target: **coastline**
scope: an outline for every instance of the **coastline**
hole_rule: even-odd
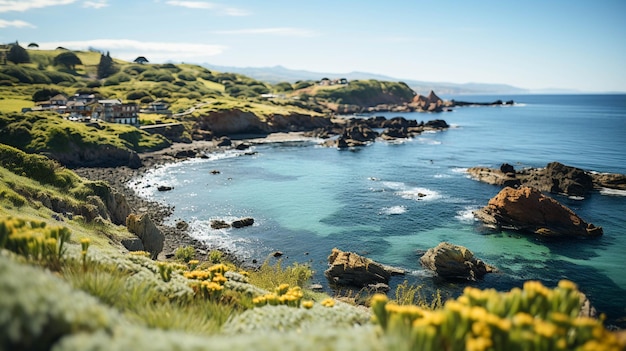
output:
[[[138,154],[143,165],[136,169],[125,166],[105,168],[77,168],[72,170],[83,178],[94,181],[105,181],[114,189],[123,194],[132,210],[132,212],[138,214],[147,213],[152,220],[165,236],[164,247],[159,255],[159,259],[169,259],[173,256],[177,248],[185,246],[193,246],[196,250],[196,257],[205,261],[210,250],[220,250],[232,261],[244,264],[240,257],[219,247],[211,247],[196,239],[192,238],[186,230],[185,225],[173,226],[165,224],[166,220],[173,215],[174,208],[168,205],[146,199],[136,193],[127,183],[148,171],[157,167],[211,154],[232,150],[241,145],[247,145],[271,143],[308,141],[317,139],[305,136],[303,132],[290,132],[286,133],[272,133],[265,136],[243,135],[233,140],[231,146],[221,147],[214,141],[193,141],[189,143],[174,143],[165,149]]]

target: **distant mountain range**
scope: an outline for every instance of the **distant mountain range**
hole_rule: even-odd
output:
[[[319,80],[325,77],[330,79],[345,78],[349,80],[364,79],[372,79],[384,81],[403,81],[419,94],[427,95],[432,90],[441,95],[470,94],[522,94],[529,93],[529,90],[504,84],[470,83],[462,83],[432,82],[401,79],[383,75],[364,72],[336,73],[327,73],[288,69],[282,66],[266,67],[246,67],[220,66],[206,63],[201,66],[218,71],[242,74],[258,80],[274,84],[280,82],[288,81],[292,83],[301,80]]]

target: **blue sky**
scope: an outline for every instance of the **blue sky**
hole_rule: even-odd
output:
[[[24,46],[34,41],[42,48],[64,47],[83,51],[90,47],[110,52],[113,57],[131,60],[140,55],[145,56],[152,62],[185,62],[247,67],[284,66],[288,68],[333,73],[360,71],[383,74],[402,79],[462,83],[472,82],[509,84],[528,89],[560,88],[594,92],[611,91],[626,91],[626,0],[581,1],[577,0],[526,1],[410,0],[403,1],[331,0],[316,1],[256,0],[191,0],[187,1],[141,0],[0,0],[0,43],[18,42]]]

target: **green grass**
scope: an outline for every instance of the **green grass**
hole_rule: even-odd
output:
[[[20,112],[24,108],[33,107],[34,103],[32,100],[23,98],[0,98],[0,113],[16,112]]]
[[[264,289],[272,290],[282,284],[288,284],[293,287],[298,286],[304,288],[314,273],[308,265],[295,263],[287,267],[283,267],[282,261],[279,260],[272,265],[269,261],[265,261],[262,266],[255,270],[250,272],[249,279],[250,283]]]

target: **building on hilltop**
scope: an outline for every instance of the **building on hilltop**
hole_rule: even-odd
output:
[[[150,102],[146,108],[140,110],[141,113],[163,114],[167,115],[171,115],[173,111],[169,110],[169,106],[166,102],[160,101],[153,101],[155,102]]]
[[[133,103],[123,103],[118,99],[111,99],[107,100],[98,100],[92,109],[92,118],[96,119],[100,119],[106,122],[123,124],[134,125],[138,125],[138,116],[139,108],[137,104]]]

